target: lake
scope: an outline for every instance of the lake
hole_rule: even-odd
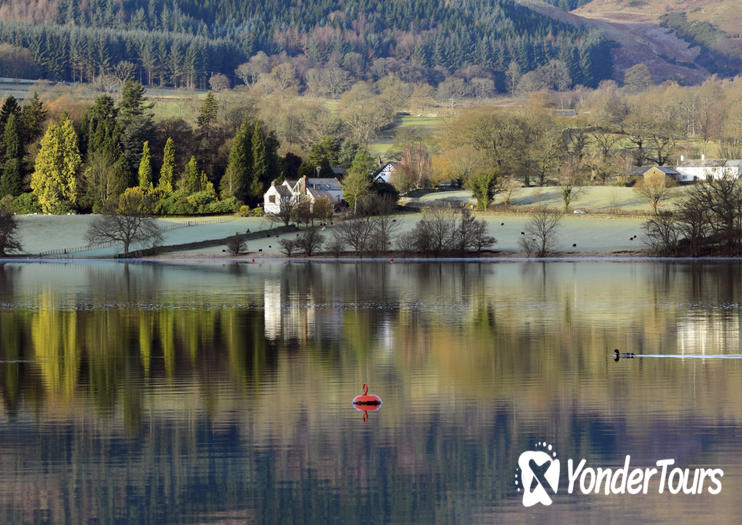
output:
[[[742,488],[742,377],[741,340],[742,264],[735,262],[559,261],[551,262],[381,262],[218,264],[174,263],[0,263],[0,523],[416,523],[741,522],[739,495]],[[658,474],[645,494],[585,494],[568,490],[568,460],[618,472],[629,454],[631,468],[655,467],[658,460],[672,458],[682,470],[723,469],[721,493],[687,494],[658,491]],[[562,462],[556,493],[542,473],[531,480],[518,464],[521,452],[538,449]],[[384,402],[378,411],[361,412],[351,404],[365,382]],[[524,492],[533,495],[543,489],[554,502],[524,507]],[[613,360],[612,350],[657,356]]]

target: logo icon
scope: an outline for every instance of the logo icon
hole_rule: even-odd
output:
[[[523,491],[523,504],[526,508],[540,503],[546,506],[551,505],[552,501],[551,496],[557,493],[559,483],[560,461],[556,458],[557,454],[552,445],[544,442],[539,442],[535,445],[536,450],[526,450],[519,457],[515,477],[515,482],[518,492]]]

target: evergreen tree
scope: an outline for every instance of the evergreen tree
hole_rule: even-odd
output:
[[[11,114],[17,117],[21,116],[20,115],[21,109],[13,95],[9,95],[5,100],[0,110],[0,127],[4,128],[7,121]]]
[[[252,167],[252,147],[251,143],[252,135],[252,131],[249,125],[248,119],[245,119],[235,135],[230,152],[227,167],[220,183],[220,191],[222,198],[235,197],[242,202],[246,202],[248,197],[249,178]]]
[[[202,181],[199,175],[197,164],[195,156],[191,156],[190,160],[186,165],[180,181],[180,185],[187,193],[191,194],[202,190]]]
[[[253,201],[259,201],[262,197],[264,190],[271,183],[268,179],[269,174],[268,155],[264,131],[259,121],[255,120],[252,136],[252,168],[250,188],[250,196]]]
[[[158,188],[167,193],[171,193],[173,191],[175,167],[175,149],[173,140],[170,136],[166,142],[163,153],[163,160],[158,184]]]
[[[151,191],[153,187],[152,178],[151,156],[150,154],[149,141],[145,141],[143,145],[143,149],[138,171],[138,185],[145,193]]]
[[[15,114],[11,113],[8,118],[3,135],[4,141],[5,162],[2,176],[0,176],[0,197],[9,194],[15,196],[19,195],[22,190],[21,158],[23,153],[21,141],[21,136],[18,128]]]
[[[22,136],[22,142],[25,144],[30,144],[38,138],[43,133],[43,124],[47,116],[47,111],[40,100],[37,91],[28,102],[24,104],[21,110],[20,124],[20,128]]]
[[[210,90],[206,96],[200,110],[197,120],[198,126],[202,129],[210,126],[217,122],[218,106],[215,96]]]
[[[142,150],[142,143],[149,138],[152,132],[152,104],[146,102],[145,89],[140,83],[129,79],[122,88],[122,98],[119,104],[119,111],[118,120],[121,130],[121,141],[122,153],[131,173],[135,172],[139,164]]]
[[[53,124],[48,128],[41,142],[41,146],[35,160],[35,169],[31,178],[31,188],[36,195],[43,211],[49,213],[61,213],[71,210],[76,204],[78,197],[78,170],[81,164],[81,160],[77,143],[77,137],[70,119],[66,115],[61,122]]]
[[[107,95],[100,95],[88,109],[83,118],[81,143],[81,150],[88,156],[94,152],[104,151],[110,154],[113,158],[118,159],[121,155],[121,130],[117,120],[118,112],[113,99]]]

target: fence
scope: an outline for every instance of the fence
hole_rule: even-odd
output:
[[[111,242],[90,243],[84,246],[67,249],[60,249],[48,250],[40,252],[35,256],[39,257],[72,257],[73,254],[98,249],[106,248],[120,244],[122,243],[118,241],[109,241]],[[159,228],[163,234],[180,228],[204,225],[219,224],[235,220],[235,216],[219,216],[215,217],[208,217],[189,219],[183,222],[173,222],[172,224]]]

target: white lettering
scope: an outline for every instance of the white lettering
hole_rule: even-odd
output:
[[[573,469],[573,461],[570,457],[568,460],[568,493],[572,494],[574,489],[574,484],[583,468],[586,462],[584,458],[578,464],[576,473]]]
[[[634,495],[639,493],[642,489],[642,477],[643,473],[642,469],[637,468],[631,471],[630,475],[628,476],[627,485],[628,493]]]
[[[626,489],[627,479],[629,476],[630,456],[626,454],[625,460],[624,467],[618,469],[613,477],[611,484],[611,490],[613,494],[626,494]],[[620,483],[617,487],[617,483],[620,479]],[[606,489],[606,495],[608,492]]]
[[[667,471],[667,467],[675,463],[675,459],[664,459],[662,460],[658,460],[656,463],[657,466],[662,468],[660,481],[659,492],[661,495],[664,491]]]
[[[720,478],[724,476],[724,473],[722,469],[712,469],[709,473],[711,483],[715,486],[713,488],[709,487],[708,492],[713,495],[718,495],[722,490],[722,484]]]

